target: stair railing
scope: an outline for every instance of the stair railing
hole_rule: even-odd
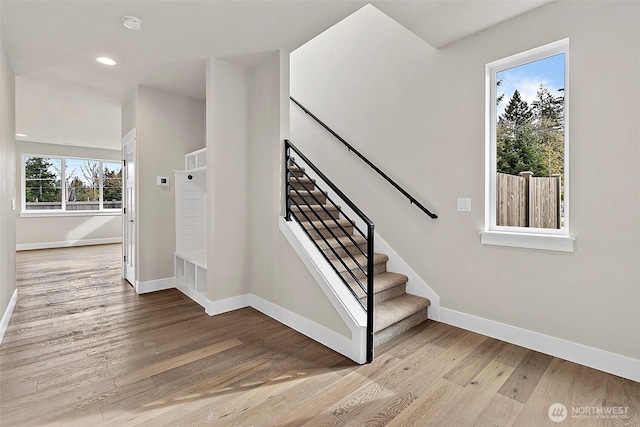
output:
[[[410,194],[399,185],[351,145],[316,116],[306,108],[302,104],[292,97],[289,98],[308,115],[324,128],[343,144],[347,147],[348,150],[352,152],[368,165],[388,182],[408,199],[410,203],[415,205],[432,219],[436,219],[437,215],[433,213],[418,201]]]
[[[333,269],[367,314],[366,339],[366,360],[368,364],[373,360],[374,276],[374,223],[295,146],[289,140],[285,140],[285,177],[286,210],[285,217],[287,221],[296,220],[323,255]],[[328,194],[323,194],[324,204],[317,194],[317,190],[322,192],[313,178],[304,171],[308,166],[322,182],[333,191],[338,199],[349,207],[365,224],[366,232],[361,229]],[[360,244],[341,222],[340,218],[346,219],[353,230],[353,234],[357,234],[366,240],[366,250]],[[366,306],[350,283],[351,282],[366,295]],[[352,245],[358,250],[355,256],[348,247]],[[346,271],[342,273],[337,269],[340,264]],[[328,239],[333,239],[338,247],[334,247]],[[335,260],[330,259],[328,253],[333,253]],[[291,157],[291,151],[295,152],[297,158]],[[308,200],[313,200],[316,209],[312,208],[312,204]],[[317,234],[318,238],[312,237],[312,231]],[[323,242],[326,248],[321,247],[319,241]],[[343,233],[333,231],[334,227]],[[323,232],[327,233],[332,237],[326,237]],[[364,263],[358,259],[364,257]],[[293,186],[292,181],[299,185]]]

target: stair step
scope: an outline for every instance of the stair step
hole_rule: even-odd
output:
[[[304,175],[305,168],[304,167],[300,167],[293,165],[289,167],[289,172],[293,175],[299,177],[303,177]]]
[[[352,271],[357,278],[361,279],[367,276],[361,271],[367,271],[367,258],[363,254],[358,255],[353,255],[353,259],[349,256],[329,261],[336,267],[338,272],[342,274],[345,278],[349,277],[354,278],[348,272],[348,270]],[[386,254],[376,253],[374,255],[374,274],[386,272],[386,263],[389,258]],[[362,270],[361,270],[358,265],[362,266]]]
[[[297,191],[293,190],[289,193],[291,200],[291,204],[310,205],[321,205],[326,203],[326,194],[328,193],[318,190],[299,190]]]
[[[330,259],[334,259],[338,257],[344,257],[349,255],[347,254],[366,254],[367,250],[367,240],[363,237],[353,233],[351,236],[342,236],[337,238],[330,238],[325,241],[321,239],[316,239],[315,242],[323,253]]]
[[[376,305],[406,293],[406,284],[408,279],[405,275],[387,271],[385,272],[374,275],[374,298]],[[367,302],[367,296],[358,283],[348,274],[346,280],[348,286],[352,288],[358,297],[366,306]],[[366,280],[361,280],[362,286],[366,288]]]
[[[431,302],[428,299],[409,294],[405,294],[398,297],[376,304],[374,314],[374,345],[378,346],[403,332],[420,323],[427,320],[427,309]]]
[[[305,220],[304,212],[310,220],[325,220],[334,218],[337,219],[340,217],[339,206],[338,207],[331,205],[326,204],[322,205],[314,205],[308,206],[304,205],[298,206],[291,206],[291,210],[301,222]]]
[[[315,179],[311,179],[306,177],[292,177],[288,180],[292,188],[300,190],[313,190],[315,187]]]
[[[322,240],[321,236],[328,239],[335,236],[340,237],[352,234],[353,230],[353,225],[349,220],[343,219],[329,219],[331,220],[317,221],[301,221],[300,224],[304,229],[308,230],[310,237],[315,240],[318,239]]]

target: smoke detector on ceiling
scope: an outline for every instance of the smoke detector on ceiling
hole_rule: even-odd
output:
[[[142,27],[142,22],[139,18],[132,16],[123,16],[122,18],[122,22],[125,27],[131,30],[137,31],[141,29]]]

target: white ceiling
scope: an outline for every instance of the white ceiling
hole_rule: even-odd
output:
[[[243,66],[250,66],[259,62],[266,52],[277,50],[292,51],[369,2],[363,1],[337,0],[235,1],[205,0],[165,0],[161,1],[141,0],[120,1],[116,0],[46,0],[42,1],[0,0],[2,33],[15,74],[22,77],[76,85],[121,103],[139,83],[198,98],[204,99],[205,72],[204,63],[206,57],[218,57]],[[551,0],[478,0],[418,1],[389,0],[370,3],[435,47],[440,47],[546,3]],[[143,29],[137,32],[128,30],[120,24],[123,15],[135,15],[143,20]],[[93,59],[98,56],[110,56],[119,63],[114,67],[99,65]]]

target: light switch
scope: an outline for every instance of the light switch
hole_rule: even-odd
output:
[[[469,198],[458,198],[457,201],[457,211],[471,212],[471,199]]]
[[[14,211],[16,210],[16,201],[17,200],[13,199],[11,201],[11,210]]]

